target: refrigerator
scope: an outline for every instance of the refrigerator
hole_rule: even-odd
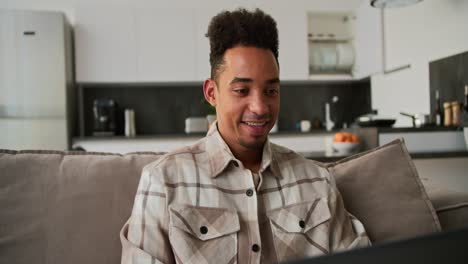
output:
[[[70,148],[70,142],[73,129],[74,107],[74,85],[72,37],[72,29],[64,14],[60,12],[44,11],[14,10],[0,9],[0,148],[17,150],[26,149],[66,150]]]

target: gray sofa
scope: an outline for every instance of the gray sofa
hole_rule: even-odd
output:
[[[163,153],[133,153],[124,155],[104,153],[43,151],[24,151],[0,150],[0,263],[119,263],[121,254],[119,231],[130,214],[142,167],[160,157]],[[349,211],[363,222],[374,244],[462,227],[468,224],[468,194],[441,190],[427,182],[423,186],[403,142],[399,140],[382,147],[333,163],[318,165],[327,167],[334,176]]]

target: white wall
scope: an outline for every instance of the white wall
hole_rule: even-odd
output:
[[[50,10],[64,12],[72,23],[74,22],[74,10],[77,5],[92,3],[105,6],[120,3],[130,4],[135,7],[142,6],[178,7],[189,8],[221,8],[232,9],[238,7],[263,7],[278,6],[286,8],[295,7],[304,7],[304,9],[314,11],[334,11],[353,10],[364,0],[297,0],[293,1],[275,0],[238,0],[234,1],[216,0],[130,0],[0,0],[0,8],[17,9]]]
[[[411,126],[411,119],[399,115],[399,111],[429,113],[430,109],[429,78],[429,62],[463,52],[468,50],[468,33],[466,25],[468,25],[468,0],[425,0],[417,5],[396,9],[386,9],[384,13],[386,70],[388,70],[402,66],[406,64],[411,64],[411,68],[384,75],[380,74],[372,77],[372,103],[374,109],[378,109],[380,114],[398,117],[396,126]]]

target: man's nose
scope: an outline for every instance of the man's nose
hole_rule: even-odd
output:
[[[269,109],[267,99],[261,94],[257,94],[253,96],[252,97],[249,106],[249,110],[253,113],[259,116],[261,116],[268,113]]]

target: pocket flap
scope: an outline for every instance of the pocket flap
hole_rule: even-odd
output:
[[[223,208],[199,207],[184,205],[170,205],[170,219],[171,225],[184,231],[202,240],[206,240],[215,238],[240,231],[239,217],[237,213]]]
[[[316,226],[330,219],[331,216],[327,201],[327,199],[319,198],[312,202],[306,202],[289,205],[288,206],[270,211],[267,214],[269,218],[278,228],[284,232],[304,233]]]

